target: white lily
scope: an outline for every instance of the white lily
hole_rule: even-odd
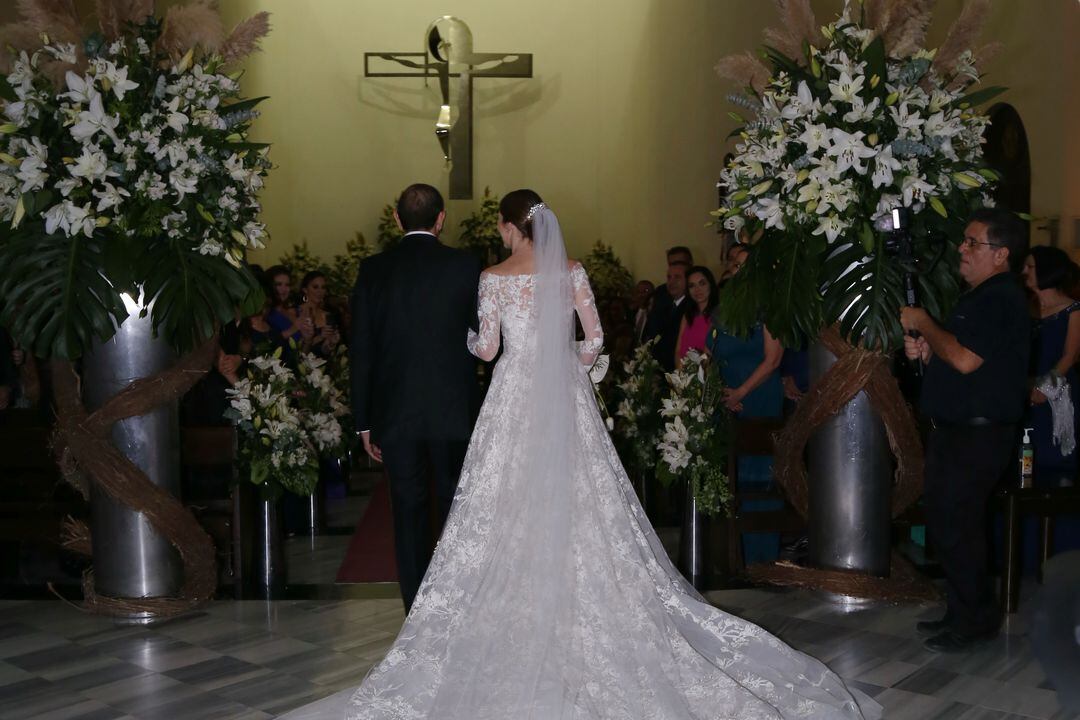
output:
[[[881,100],[876,97],[867,105],[862,98],[857,96],[852,103],[852,109],[843,115],[844,121],[851,123],[873,120]]]
[[[902,166],[900,162],[893,157],[891,147],[885,147],[874,159],[874,168],[871,178],[872,185],[876,188],[891,185],[894,180],[894,171],[899,170]]]
[[[820,201],[816,211],[819,215],[831,209],[841,213],[847,208],[853,198],[851,187],[849,182],[828,184],[822,187],[820,195]]]
[[[840,77],[837,81],[830,82],[828,86],[831,94],[831,100],[850,103],[854,103],[855,98],[862,89],[865,79],[863,75],[857,75],[853,78],[847,71],[842,71]]]
[[[71,129],[71,134],[74,139],[80,142],[87,141],[99,132],[103,132],[115,142],[118,141],[115,130],[120,121],[118,116],[110,116],[105,113],[101,97],[98,93],[91,98],[89,109],[78,113],[76,123]]]
[[[758,219],[764,221],[766,228],[770,228],[774,227],[781,230],[785,229],[783,218],[783,209],[780,203],[776,198],[770,197],[760,197],[751,209],[751,210]]]
[[[183,133],[185,128],[190,121],[186,114],[179,112],[179,107],[180,97],[174,97],[172,101],[164,106],[168,113],[166,117],[166,124],[178,134]]]
[[[92,195],[99,200],[95,210],[100,213],[111,208],[120,207],[123,203],[125,198],[130,198],[130,193],[125,189],[116,187],[110,183],[106,182],[103,190],[93,190]]]
[[[104,77],[117,99],[123,100],[126,93],[139,87],[139,84],[128,79],[128,70],[126,67],[118,68],[113,62],[106,62],[105,68]]]
[[[69,201],[65,201],[65,207],[69,228],[68,232],[69,236],[73,236],[81,232],[87,237],[92,237],[94,231],[96,227],[96,219],[93,215],[89,204],[78,206]]]
[[[847,228],[847,224],[838,216],[833,213],[820,219],[818,226],[811,234],[818,235],[825,234],[829,243],[834,242],[839,235]]]
[[[933,191],[933,186],[928,183],[917,175],[912,174],[904,177],[901,188],[904,207],[909,207],[916,203],[925,201],[927,193]]]
[[[824,124],[809,124],[804,131],[797,139],[806,145],[807,153],[813,154],[818,152],[818,150],[828,150],[831,143],[830,133]]]
[[[95,96],[99,94],[95,88],[93,78],[86,76],[81,76],[70,70],[65,74],[66,85],[70,90],[59,97],[66,97],[78,104],[89,104]]]
[[[266,246],[264,242],[266,236],[265,224],[252,221],[250,221],[243,226],[243,234],[252,249],[260,249]],[[598,379],[593,381],[598,383],[606,372],[606,364],[601,372]],[[597,360],[597,364],[603,360],[607,362],[608,355],[602,355]]]
[[[781,112],[781,116],[785,119],[792,120],[809,115],[817,108],[817,102],[814,98],[805,81],[801,81],[798,86],[795,97],[791,98]]]
[[[68,169],[73,177],[85,178],[92,181],[102,179],[108,174],[116,175],[115,171],[109,174],[106,155],[94,146],[84,146],[82,154],[76,160],[75,164]]]
[[[829,133],[833,144],[827,151],[828,155],[836,158],[837,172],[842,173],[851,168],[855,169],[859,174],[865,174],[867,169],[862,160],[874,157],[878,151],[861,142],[865,135],[861,130],[854,133],[848,133],[838,128],[832,128]]]
[[[54,234],[58,229],[62,229],[65,234],[69,234],[70,225],[67,214],[65,203],[58,203],[50,208],[42,215],[45,222],[45,230],[48,235]]]

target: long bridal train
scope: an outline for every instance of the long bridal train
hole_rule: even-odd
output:
[[[547,350],[542,345],[544,313],[533,307],[533,296],[544,297],[543,276],[483,274],[480,289],[481,333],[470,344],[480,356],[493,356],[501,330],[505,345],[472,439],[453,509],[419,595],[392,648],[357,689],[345,691],[285,716],[291,720],[419,720],[501,720],[525,718],[544,720],[654,719],[670,720],[880,717],[880,709],[871,699],[855,695],[822,663],[791,648],[757,626],[709,605],[676,571],[645,516],[617,456],[595,402],[591,385],[577,357],[558,388],[545,380]],[[572,320],[571,295],[587,336],[582,352],[586,361],[600,349],[601,329],[586,274],[578,263],[567,273],[564,258],[565,317]],[[538,402],[557,406],[564,391],[566,427],[554,426],[532,407]],[[547,455],[553,434],[567,445]],[[539,398],[538,390],[556,397]]]

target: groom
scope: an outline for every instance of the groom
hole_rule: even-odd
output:
[[[431,558],[433,543],[430,518],[429,478],[433,480],[440,520],[445,521],[450,508],[472,428],[477,391],[475,361],[466,348],[467,331],[477,323],[476,302],[480,265],[472,254],[441,244],[438,238],[445,221],[444,200],[436,188],[418,183],[403,190],[393,216],[405,234],[398,245],[362,261],[352,297],[351,361],[352,403],[357,428],[368,456],[384,464],[389,479],[399,583],[406,610],[410,609]]]

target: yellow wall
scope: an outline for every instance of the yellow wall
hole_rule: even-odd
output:
[[[714,76],[711,65],[723,54],[757,46],[763,28],[775,20],[772,4],[759,0],[552,0],[539,4],[484,0],[381,2],[373,0],[235,0],[224,4],[230,22],[258,9],[270,10],[275,28],[262,53],[248,61],[247,93],[271,95],[257,133],[274,144],[275,171],[265,194],[266,217],[275,242],[267,255],[275,256],[303,237],[320,253],[330,256],[356,228],[373,238],[378,211],[407,183],[424,179],[446,189],[446,177],[431,129],[439,100],[436,88],[415,80],[362,78],[364,51],[419,49],[424,28],[439,14],[456,14],[472,26],[477,50],[534,52],[535,79],[478,81],[475,134],[476,190],[489,184],[497,193],[525,185],[537,189],[561,215],[571,252],[584,253],[597,237],[606,240],[638,275],[658,277],[665,246],[686,243],[709,265],[719,261],[715,231],[703,227],[715,202],[714,184],[732,122],[726,117],[728,86]],[[989,66],[989,81],[1011,87],[1006,99],[1017,107],[1027,126],[1033,161],[1033,210],[1036,215],[1077,216],[1077,143],[1065,102],[1077,95],[1076,58],[1066,39],[1080,36],[1080,8],[1074,0],[997,0],[984,38],[1005,40],[1008,49]],[[963,2],[941,0],[930,38],[938,41]],[[840,9],[839,0],[815,0],[822,23]],[[476,205],[463,200],[449,206],[452,226]]]
[[[221,0],[227,25],[261,9],[271,11],[274,29],[261,52],[246,62],[245,93],[271,96],[256,127],[258,139],[272,141],[275,169],[264,195],[265,216],[274,241],[258,260],[269,262],[302,238],[324,257],[338,252],[356,229],[373,239],[380,208],[410,181],[429,181],[446,190],[446,176],[432,129],[439,99],[436,87],[415,79],[363,79],[364,51],[420,50],[424,28],[439,14],[456,14],[472,26],[477,51],[533,52],[536,77],[530,80],[481,80],[476,84],[475,181],[478,194],[487,185],[497,192],[530,185],[546,197],[562,219],[572,253],[583,254],[598,237],[606,240],[638,275],[658,277],[663,266],[663,247],[688,243],[707,264],[718,264],[716,232],[704,227],[715,201],[714,184],[731,125],[725,96],[732,88],[715,77],[711,67],[720,56],[758,46],[762,29],[776,20],[772,3],[762,0],[550,0],[540,3],[481,0]],[[1075,130],[1080,100],[1075,42],[1080,35],[1080,4],[1074,0],[995,0],[984,40],[1004,40],[1007,49],[989,66],[988,82],[1011,87],[1004,99],[1016,106],[1026,124],[1033,165],[1032,208],[1036,215],[1063,217],[1061,245],[1072,247],[1072,218],[1080,217],[1080,138]],[[930,40],[939,41],[963,0],[939,0]],[[477,201],[450,203],[451,233]],[[842,0],[813,0],[823,23],[840,10]],[[1047,234],[1036,230],[1034,240],[1046,242]]]

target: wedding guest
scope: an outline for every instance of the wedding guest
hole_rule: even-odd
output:
[[[1034,448],[1034,466],[1033,483],[1036,487],[1053,487],[1075,484],[1080,467],[1080,452],[1077,448],[1077,429],[1080,425],[1080,378],[1076,366],[1080,354],[1080,304],[1067,293],[1076,284],[1080,271],[1065,252],[1056,247],[1038,246],[1031,249],[1026,259],[1023,274],[1024,282],[1036,301],[1031,362],[1031,371],[1034,381],[1024,426],[1032,428],[1031,438]],[[1062,517],[1053,524],[1052,537],[1048,539],[1055,553],[1080,548],[1080,518]],[[1025,567],[1037,567],[1038,518],[1028,516],[1025,520],[1023,538]]]
[[[655,284],[648,280],[639,280],[632,294],[630,307],[634,314],[633,321],[633,338],[632,347],[636,347],[642,344],[650,309],[652,305],[652,297],[655,291]]]
[[[687,284],[690,301],[682,304],[685,308],[678,332],[677,349],[675,360],[676,367],[681,367],[682,360],[691,349],[705,352],[707,339],[711,324],[711,317],[717,305],[717,290],[715,278],[710,270],[703,266],[694,266],[687,274]]]
[[[313,326],[299,317],[293,297],[291,271],[283,265],[276,265],[268,269],[265,276],[269,284],[270,311],[267,316],[268,322],[280,335],[285,341],[291,340],[298,345],[313,334]]]
[[[725,265],[724,270],[721,276],[721,285],[736,274],[744,265],[749,254],[749,245],[742,242],[735,242],[728,248],[725,259]]]
[[[779,418],[782,410],[782,390],[777,370],[784,350],[762,322],[757,323],[744,338],[728,331],[714,314],[706,348],[712,357],[711,366],[719,372],[724,383],[723,398],[725,406],[740,418]],[[740,456],[738,460],[738,489],[744,491],[768,491],[771,487],[773,458],[769,456]],[[779,533],[746,533],[743,537],[744,563],[749,564],[774,561],[779,556],[780,538]],[[781,502],[766,499],[744,501],[739,508],[740,512],[770,511],[782,508]],[[735,273],[743,266],[741,262]]]
[[[301,322],[310,321],[311,334],[304,336],[303,348],[321,357],[329,357],[340,342],[340,319],[337,314],[327,303],[326,276],[320,271],[311,271],[305,275],[301,283],[301,304],[299,308],[299,315]]]
[[[947,607],[942,619],[917,623],[917,631],[930,636],[924,647],[935,652],[964,652],[997,636],[1001,620],[988,574],[986,513],[989,496],[1015,457],[1019,427],[1028,399],[1027,377],[1031,326],[1023,291],[1017,277],[1028,249],[1028,228],[1015,214],[1000,207],[978,210],[969,218],[960,247],[959,273],[969,288],[958,300],[950,315],[940,323],[923,308],[902,307],[900,320],[905,332],[905,355],[925,364],[920,404],[931,425],[925,446],[924,495],[928,541],[943,569],[947,586]]]
[[[650,351],[662,367],[668,372],[673,371],[678,332],[683,310],[681,306],[686,296],[686,273],[690,266],[680,261],[668,265],[666,283],[658,288],[654,294],[652,307],[643,336],[646,342],[654,338],[659,338]]]
[[[1073,482],[1077,475],[1079,454],[1075,449],[1080,378],[1075,365],[1080,358],[1080,304],[1065,291],[1075,283],[1077,267],[1063,250],[1054,247],[1038,246],[1031,249],[1025,261],[1023,276],[1026,286],[1037,301],[1034,339],[1031,358],[1035,387],[1031,390],[1027,426],[1034,428],[1032,437],[1035,453],[1035,484],[1050,486]],[[1067,413],[1072,417],[1071,438],[1054,438],[1054,413]],[[1044,383],[1065,389],[1065,397],[1053,407],[1039,387]]]

